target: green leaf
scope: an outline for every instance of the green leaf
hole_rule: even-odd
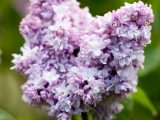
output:
[[[134,102],[134,106],[132,112],[132,116],[131,117],[132,119],[130,120],[155,120],[155,116],[153,116],[151,112],[143,106],[140,104],[136,102]]]
[[[15,120],[10,114],[5,111],[0,109],[0,120]]]
[[[148,49],[148,52],[146,49],[146,52],[145,59],[146,57],[144,65],[144,69],[139,71],[139,76],[145,76],[146,75],[157,68],[160,64],[160,47],[155,47],[157,48],[152,48]]]
[[[134,101],[138,102],[140,104],[149,110],[152,114],[152,115],[156,116],[157,114],[157,110],[156,109],[146,94],[141,88],[138,88],[138,89],[137,93],[133,94],[132,96]]]

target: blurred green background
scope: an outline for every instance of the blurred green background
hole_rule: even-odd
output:
[[[0,47],[3,53],[1,57],[0,74],[0,120],[15,120],[13,119],[20,120],[52,120],[55,118],[47,117],[47,113],[36,108],[33,108],[24,103],[21,98],[22,94],[20,86],[24,83],[26,79],[20,74],[10,70],[12,57],[11,54],[14,53],[20,53],[19,49],[23,44],[24,40],[19,33],[18,29],[19,23],[26,13],[28,4],[29,4],[28,0],[0,0]],[[139,79],[138,92],[130,96],[129,99],[124,100],[123,103],[125,105],[125,109],[119,114],[115,118],[115,120],[160,120],[160,42],[159,38],[160,32],[160,0],[142,0],[145,2],[151,4],[154,12],[155,18],[155,22],[151,25],[153,26],[152,35],[152,44],[148,46],[145,50],[146,59],[145,64],[145,68],[139,72]],[[90,10],[93,15],[102,15],[108,11],[119,8],[120,6],[124,5],[124,2],[134,2],[137,0],[80,0],[82,6],[89,6]]]

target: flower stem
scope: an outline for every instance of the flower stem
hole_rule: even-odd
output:
[[[86,112],[83,112],[81,116],[82,116],[82,120],[88,120],[88,117]]]

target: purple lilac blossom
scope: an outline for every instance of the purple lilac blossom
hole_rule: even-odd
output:
[[[143,68],[144,56],[144,47],[150,43],[151,27],[150,23],[152,23],[154,19],[151,7],[141,2],[130,4],[127,3],[122,7],[116,11],[107,13],[103,16],[92,17],[87,8],[80,8],[79,3],[75,0],[30,0],[31,4],[29,13],[22,21],[20,25],[20,31],[25,40],[24,46],[21,49],[22,54],[18,55],[15,53],[13,61],[14,65],[12,68],[24,74],[28,79],[26,83],[22,86],[23,94],[23,100],[29,104],[47,110],[49,115],[55,115],[58,120],[70,120],[73,114],[81,114],[82,112],[86,112],[90,109],[95,109],[95,111],[100,111],[106,108],[106,113],[101,113],[107,117],[104,118],[107,120],[112,119],[113,115],[121,110],[121,108],[117,101],[123,96],[129,93],[136,91],[137,79],[137,73],[139,68]],[[104,105],[100,104],[104,101],[108,101],[114,95],[118,97]],[[97,115],[97,120],[104,120],[104,119]]]

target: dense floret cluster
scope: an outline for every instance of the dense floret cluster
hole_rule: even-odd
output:
[[[122,106],[118,108],[119,104],[115,102],[116,96],[118,100],[121,96],[131,92],[135,92],[137,83],[137,71],[143,66],[144,58],[144,47],[150,43],[151,28],[150,23],[152,23],[154,18],[151,7],[141,2],[131,4],[127,4],[116,11],[107,13],[103,16],[92,17],[87,8],[80,8],[79,3],[75,0],[30,0],[31,2],[30,12],[22,21],[20,27],[21,33],[25,39],[25,45],[21,48],[22,54],[20,55],[14,54],[14,61],[13,59],[14,66],[11,68],[23,73],[29,79],[22,87],[24,100],[31,105],[39,107],[48,111],[49,115],[56,115],[59,120],[69,120],[72,114],[79,114],[86,111],[90,108],[100,109],[104,112],[105,110],[104,105],[100,105],[101,101],[106,101],[114,96],[113,102],[109,102],[108,109],[106,111],[106,117],[100,118],[98,120],[108,120],[112,119],[112,114],[119,110]]]

